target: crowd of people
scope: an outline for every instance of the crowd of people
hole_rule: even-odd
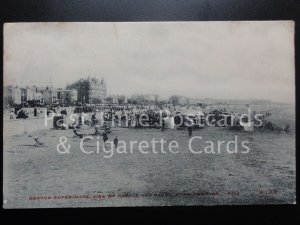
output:
[[[170,104],[161,106],[153,105],[135,105],[127,104],[125,105],[94,105],[75,107],[55,107],[44,109],[36,107],[32,109],[17,107],[10,109],[10,119],[25,119],[31,117],[37,117],[47,109],[47,116],[51,113],[59,114],[67,116],[69,114],[73,113],[78,114],[78,119],[81,118],[82,113],[86,113],[91,117],[87,119],[90,120],[92,125],[96,125],[100,120],[104,119],[105,125],[114,123],[114,126],[142,128],[158,128],[164,131],[167,127],[165,118],[174,118],[175,127],[178,129],[188,129],[189,134],[191,135],[193,129],[200,128],[200,126],[193,126],[189,128],[186,117],[187,114],[192,115],[201,114],[204,116],[208,114],[212,114],[215,116],[208,119],[217,121],[221,120],[223,115],[233,115],[233,112],[229,112],[223,107],[212,109],[208,111],[201,107],[193,105],[189,106],[175,106]],[[273,130],[279,130],[281,128],[266,120],[266,117],[272,115],[268,112],[263,117],[263,123],[261,127],[264,127]],[[233,124],[229,121],[227,121],[227,124],[231,124],[231,128],[236,129],[242,129],[243,127],[236,121],[238,117],[237,115]],[[198,124],[197,118],[191,118]],[[281,130],[288,130],[288,125],[285,128]],[[227,117],[227,120],[231,119],[231,117]],[[140,124],[142,120],[144,124]],[[253,115],[256,114],[254,110]],[[179,114],[181,118],[178,117]],[[183,121],[179,120],[183,119]]]
[[[43,110],[37,107],[35,107],[32,109],[19,107],[15,107],[11,109],[10,107],[9,112],[9,118],[10,120],[15,119],[26,119],[32,116],[34,117],[38,117],[43,111]]]

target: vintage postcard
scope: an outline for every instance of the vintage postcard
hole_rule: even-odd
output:
[[[295,204],[296,198],[295,134],[295,77],[294,22],[290,21],[218,21],[212,22],[146,22],[42,23],[5,23],[4,28],[3,147],[3,208],[15,208],[105,207],[116,206],[175,206],[200,205]]]

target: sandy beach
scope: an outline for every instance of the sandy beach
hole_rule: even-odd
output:
[[[191,145],[196,149],[204,149],[206,139],[215,142],[219,140],[229,141],[238,136],[239,147],[242,141],[248,141],[250,150],[248,154],[228,154],[224,147],[216,154],[193,154],[189,149],[189,139],[187,131],[169,129],[162,133],[159,129],[114,128],[108,138],[112,141],[115,136],[127,143],[131,140],[150,142],[153,138],[158,140],[162,138],[168,143],[176,139],[180,145],[178,154],[166,153],[152,153],[152,147],[148,147],[150,154],[143,154],[134,149],[132,154],[115,154],[110,158],[105,158],[103,152],[96,153],[97,139],[89,140],[84,142],[84,148],[88,151],[95,151],[91,154],[84,154],[80,149],[80,143],[81,139],[70,130],[59,130],[49,129],[33,132],[45,146],[36,146],[35,141],[26,134],[10,136],[4,140],[4,208],[89,207],[114,206],[142,206],[195,205],[252,204],[291,204],[295,202],[295,132],[293,126],[290,133],[278,133],[270,131],[256,131],[252,133],[233,131],[220,127],[207,127],[193,132],[193,136],[201,136],[203,141],[197,140]],[[71,146],[69,154],[58,154],[57,147],[61,136],[66,137]],[[98,139],[101,146],[103,142],[102,137]]]

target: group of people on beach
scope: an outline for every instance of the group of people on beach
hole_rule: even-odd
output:
[[[29,118],[31,113],[33,117],[38,117],[38,115],[43,111],[37,107],[34,107],[33,110],[25,108],[26,107],[19,107],[15,106],[17,107],[11,108],[9,110],[9,118],[10,120],[15,119],[25,119]],[[30,112],[31,111],[33,112]]]

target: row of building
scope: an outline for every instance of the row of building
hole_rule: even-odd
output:
[[[62,104],[71,105],[77,102],[84,104],[97,104],[101,103],[118,104],[125,104],[129,103],[138,104],[144,104],[149,103],[154,104],[162,100],[158,96],[154,94],[148,95],[134,94],[128,99],[123,95],[107,95],[107,86],[105,81],[103,78],[100,80],[95,77],[86,77],[78,80],[66,86],[66,89],[55,88],[51,86],[45,88],[34,86],[30,87],[22,88],[15,86],[9,86],[5,87],[4,92],[4,100],[6,104],[14,105],[18,105],[28,103],[28,101],[34,100],[38,102],[46,105],[57,104]]]
[[[217,99],[205,99],[193,98],[177,95],[173,95],[167,100],[161,99],[159,95],[155,94],[146,95],[144,94],[134,94],[128,99],[123,95],[107,95],[107,86],[105,81],[103,78],[100,80],[94,77],[92,78],[88,77],[83,79],[78,80],[71,84],[66,86],[66,89],[52,87],[52,86],[43,88],[35,86],[23,88],[15,86],[8,86],[4,88],[4,104],[19,105],[33,100],[46,105],[59,104],[71,105],[77,102],[84,104],[95,104],[102,103],[123,104],[129,103],[138,104],[155,104],[164,102],[176,105],[180,105],[199,104],[203,105],[226,104],[245,104],[246,102],[254,104],[264,104],[269,103],[269,101],[263,100],[239,100]]]
[[[12,86],[11,85],[4,87],[4,103],[11,105],[18,105],[27,103],[30,101],[35,101],[39,103],[49,105],[57,103],[60,104],[71,104],[77,101],[77,90],[75,89],[70,90],[62,89],[58,88],[56,89],[52,87],[46,87],[44,88],[35,86],[22,88],[24,87]]]
[[[127,102],[127,100],[121,100],[116,96],[107,97],[107,88],[104,79],[99,80],[96,78],[89,78],[79,80],[73,83],[74,84],[67,85],[66,89],[50,87],[39,87],[35,86],[29,87],[8,86],[4,87],[4,103],[11,105],[18,105],[27,103],[30,101],[35,101],[46,105],[57,104],[64,104],[68,105],[73,104],[76,102],[80,102],[84,104],[95,103],[104,103],[108,101],[112,103]]]

